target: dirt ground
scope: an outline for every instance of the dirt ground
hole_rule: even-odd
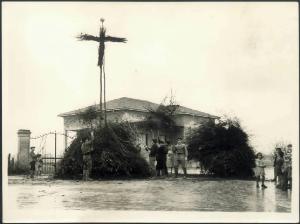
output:
[[[255,181],[227,180],[217,180],[201,178],[185,178],[181,177],[177,178],[171,177],[163,179],[129,180],[113,180],[91,181],[86,182],[67,180],[55,180],[41,177],[34,180],[28,179],[21,176],[9,177],[9,197],[16,210],[32,209],[36,208],[47,209],[74,210],[138,210],[161,211],[211,211],[234,212],[291,212],[291,191],[284,192],[278,189],[276,189],[273,182],[266,182],[268,188],[264,190],[256,188]]]

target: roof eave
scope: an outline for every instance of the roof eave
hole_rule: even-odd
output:
[[[206,118],[220,119],[220,117],[218,116],[212,115],[206,114],[208,115],[203,115],[187,113],[178,113],[175,115],[187,115]],[[112,111],[126,111],[126,110],[130,111],[145,112],[150,112],[146,110],[142,110],[130,108],[117,108],[115,109],[108,109],[107,112]],[[81,113],[82,112],[79,112],[75,113],[64,113],[57,115],[60,117],[76,116],[77,115]]]

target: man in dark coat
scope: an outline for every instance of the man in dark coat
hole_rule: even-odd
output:
[[[281,169],[283,162],[283,158],[282,160],[283,154],[283,153],[280,147],[276,147],[276,149],[274,157],[274,164],[273,162],[274,170],[274,177],[273,182],[274,180],[276,185],[277,183],[277,181],[278,183],[281,175]]]
[[[151,171],[151,173],[154,177],[155,173],[155,165],[156,153],[159,146],[157,140],[158,139],[152,139],[152,146],[150,147],[149,158],[149,163]]]
[[[35,174],[36,166],[36,160],[35,147],[30,147],[31,149],[29,156],[30,155],[30,176],[33,180]]]
[[[164,142],[160,140],[159,142],[159,146],[156,153],[156,162],[157,160],[156,170],[157,176],[164,175],[168,175],[166,163],[167,157],[167,152],[168,154],[167,148]]]

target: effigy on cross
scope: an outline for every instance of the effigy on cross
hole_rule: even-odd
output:
[[[99,35],[100,36],[95,36],[87,34],[83,34],[81,33],[77,38],[82,41],[84,40],[89,41],[94,41],[99,42],[98,55],[98,65],[100,68],[100,105],[99,103],[100,109],[100,126],[101,126],[103,118],[103,111],[104,113],[104,117],[105,125],[107,124],[106,107],[106,88],[105,67],[105,53],[104,55],[105,49],[105,42],[117,42],[126,43],[128,39],[119,37],[107,36],[106,34],[106,30],[103,25],[104,19],[102,18],[100,19],[101,23]],[[102,107],[102,103],[104,107],[103,109]]]

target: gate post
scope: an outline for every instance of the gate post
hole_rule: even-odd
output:
[[[30,134],[31,134],[30,130],[19,129],[17,133],[18,135],[18,149],[17,162],[18,168],[19,168],[23,170],[29,170],[29,158],[30,140]]]

